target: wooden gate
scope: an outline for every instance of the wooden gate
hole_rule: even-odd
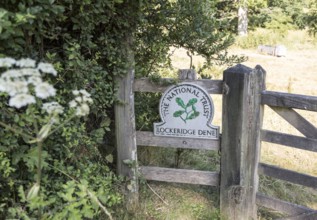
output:
[[[134,104],[134,92],[164,92],[168,86],[152,84],[148,79],[134,79],[134,72],[132,67],[126,77],[118,80],[119,87],[118,96],[120,103],[116,105],[116,131],[118,155],[118,173],[130,178],[131,182],[129,186],[130,191],[128,200],[132,205],[138,202],[138,176],[140,172],[142,177],[148,180],[196,184],[215,186],[220,186],[220,203],[221,213],[226,219],[257,219],[257,208],[256,203],[271,208],[278,208],[278,210],[292,214],[317,213],[310,209],[269,198],[258,193],[259,173],[304,185],[316,188],[317,178],[289,171],[259,163],[261,141],[279,143],[317,152],[317,137],[316,128],[300,117],[291,109],[284,111],[273,107],[279,114],[307,136],[307,138],[294,137],[289,135],[277,134],[273,132],[262,130],[263,107],[265,105],[304,109],[317,111],[317,97],[300,96],[270,92],[265,90],[265,72],[259,65],[253,69],[239,64],[224,71],[223,80],[184,80],[196,84],[204,88],[211,94],[217,94],[223,96],[222,121],[222,132],[220,140],[209,140],[174,137],[162,137],[154,136],[152,132],[136,132],[135,127]],[[221,170],[216,172],[156,167],[138,167],[137,158],[137,146],[151,146],[221,151]],[[298,211],[289,211],[296,206]]]

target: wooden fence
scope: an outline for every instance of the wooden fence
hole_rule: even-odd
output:
[[[147,79],[134,79],[134,73],[131,67],[127,76],[118,80],[119,87],[118,98],[121,102],[116,105],[116,128],[118,155],[118,173],[126,176],[131,179],[129,198],[130,204],[136,204],[138,197],[138,173],[141,173],[142,177],[149,180],[207,185],[212,186],[220,186],[220,206],[223,217],[232,220],[256,219],[257,213],[257,208],[256,204],[297,216],[293,219],[316,219],[316,210],[268,197],[258,193],[259,174],[265,175],[306,186],[316,188],[317,184],[317,178],[315,177],[280,168],[267,164],[259,163],[261,141],[275,143],[297,148],[317,152],[317,129],[292,108],[296,108],[311,111],[317,111],[317,97],[297,95],[265,91],[265,72],[259,65],[252,69],[241,64],[225,70],[223,80],[199,80],[191,81],[206,89],[211,94],[223,95],[222,134],[220,140],[210,140],[174,137],[162,137],[154,136],[153,132],[137,132],[135,128],[134,107],[134,92],[164,92],[167,88],[164,83],[159,85],[153,84]],[[156,167],[137,167],[137,146],[153,146],[179,148],[211,150],[221,151],[221,170],[216,172]],[[263,110],[264,105],[268,105],[306,137],[299,137],[266,130],[262,129]]]
[[[317,128],[293,109],[299,109],[317,112],[317,97],[267,91],[263,91],[261,97],[261,104],[266,105],[273,109],[276,113],[284,119],[306,137],[297,136],[261,129],[261,141],[277,144],[300,149],[308,151],[317,152]],[[312,209],[265,196],[257,193],[257,203],[268,208],[274,209],[292,216],[286,219],[317,219],[317,211]],[[312,188],[317,189],[317,177],[308,175],[266,164],[261,163],[258,165],[259,173],[260,174],[273,177],[282,180]]]

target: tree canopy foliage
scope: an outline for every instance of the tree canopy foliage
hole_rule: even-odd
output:
[[[248,4],[250,24],[251,28],[262,27],[271,29],[276,30],[284,31],[292,29],[303,29],[308,27],[312,33],[316,31],[316,1],[312,0],[293,0],[295,1],[287,0],[248,0],[247,2]]]

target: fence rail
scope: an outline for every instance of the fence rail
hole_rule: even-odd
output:
[[[262,91],[261,104],[263,105],[267,105],[275,111],[280,116],[284,119],[305,136],[305,137],[298,136],[267,130],[261,130],[261,141],[272,143],[314,152],[317,152],[317,128],[292,108],[310,111],[317,111],[317,97],[268,91]],[[287,217],[287,219],[294,219],[298,220],[303,219],[317,219],[317,211],[312,209],[269,197],[257,193],[257,203],[262,206],[292,215],[294,217]],[[317,177],[281,168],[275,166],[262,163],[259,163],[258,168],[259,175],[261,174],[300,185],[317,189]]]
[[[312,176],[304,174],[289,170],[281,168],[275,166],[262,163],[260,163],[258,167],[258,170],[259,174],[263,174],[267,176],[269,176],[282,180],[286,181],[305,186],[310,187],[317,189],[317,177]]]
[[[219,186],[219,172],[201,171],[197,170],[177,169],[170,168],[154,167],[148,167],[142,166],[144,167],[140,167],[140,172],[142,173],[142,177],[148,180],[162,181],[167,182],[181,183],[194,184],[214,186]]]
[[[137,145],[140,146],[155,146],[159,147],[178,148],[188,149],[205,150],[219,150],[220,148],[220,140],[197,139],[191,138],[182,138],[168,137],[164,137],[154,136],[153,132],[149,132],[139,131],[137,132],[136,133],[136,137]]]
[[[163,93],[171,84],[175,83],[175,79],[167,78],[162,78],[160,83],[152,83],[149,78],[143,78],[139,79],[135,79],[133,88],[135,92],[159,92]],[[200,86],[206,89],[209,94],[222,94],[223,90],[223,84],[222,80],[215,80],[203,79],[201,80],[178,80],[178,82],[194,82],[195,84]]]
[[[263,91],[262,94],[262,104],[267,104],[265,105],[280,107],[293,108],[306,110],[313,111],[317,111],[317,97],[313,96],[300,95],[294,94],[285,93],[268,91]]]
[[[267,142],[283,145],[291,147],[310,151],[317,152],[317,139],[308,138],[287,134],[266,130],[261,130],[261,140]]]
[[[295,128],[304,135],[309,138],[317,138],[317,128],[308,121],[298,113],[294,110],[290,108],[288,108],[274,107],[270,106],[275,112],[288,122]]]
[[[274,198],[266,196],[260,193],[257,193],[256,198],[256,200],[257,204],[267,208],[275,210],[292,215],[301,215],[305,214],[316,213],[316,210],[311,209],[303,206],[298,205],[288,202]]]

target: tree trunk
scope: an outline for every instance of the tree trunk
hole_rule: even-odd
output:
[[[247,34],[248,24],[247,11],[247,7],[245,6],[239,6],[238,13],[238,35],[242,36],[246,36]]]

